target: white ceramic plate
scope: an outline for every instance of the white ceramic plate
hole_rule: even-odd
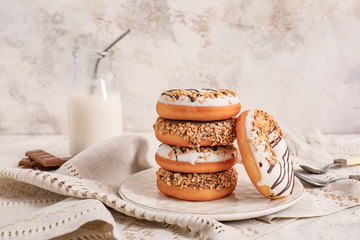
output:
[[[156,183],[156,172],[158,168],[153,168],[142,171],[133,175],[123,182],[119,189],[120,196],[125,200],[141,207],[157,211],[204,216],[212,218],[219,221],[228,221],[245,219],[263,216],[274,213],[292,206],[300,200],[304,192],[304,188],[300,181],[296,178],[293,192],[291,196],[276,200],[271,200],[262,196],[251,183],[242,165],[237,163],[236,168],[239,174],[237,186],[234,192],[228,196],[224,198],[216,200],[203,202],[193,202],[175,199],[162,194],[157,188]]]

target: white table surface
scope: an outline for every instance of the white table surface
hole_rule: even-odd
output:
[[[353,207],[330,215],[321,217],[304,219],[285,219],[277,220],[270,225],[274,228],[271,233],[261,237],[261,239],[348,239],[360,239],[360,207]],[[23,135],[0,135],[0,164],[5,164],[11,166],[17,166],[18,161],[23,157],[26,151],[36,149],[42,149],[59,156],[68,156],[68,138],[64,135],[37,135],[33,136]],[[351,142],[356,142],[360,139],[360,135],[333,135],[329,138],[339,139],[337,138],[348,138]],[[153,141],[153,143],[150,147],[151,150],[149,154],[153,154],[156,150],[157,141]],[[259,221],[254,221],[254,224],[268,224],[266,223],[259,223]],[[152,135],[147,134],[147,137],[152,138]],[[252,220],[246,220],[244,221],[252,222]]]

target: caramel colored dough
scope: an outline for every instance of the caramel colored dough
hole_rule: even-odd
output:
[[[204,121],[210,121],[227,119],[232,117],[236,115],[240,112],[241,107],[240,103],[228,106],[190,106],[176,105],[164,104],[157,101],[156,110],[160,117],[170,119],[181,120]]]

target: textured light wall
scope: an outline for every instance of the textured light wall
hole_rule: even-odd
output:
[[[163,0],[77,1],[39,1],[1,0],[0,5],[0,133],[58,134],[67,132],[67,96],[71,90],[74,69],[72,50],[84,48],[101,49],[129,27],[133,31],[114,48],[113,67],[123,102],[125,128],[129,130],[151,130],[155,117],[155,102],[163,89],[178,87],[198,87],[229,88],[237,91],[244,109],[261,108],[274,115],[279,122],[291,129],[300,130],[315,124],[325,133],[360,133],[360,2],[356,0],[338,1],[319,0],[277,1],[266,0],[254,1]]]

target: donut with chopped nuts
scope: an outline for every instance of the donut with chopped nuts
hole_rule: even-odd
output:
[[[279,126],[272,116],[261,110],[256,110],[244,111],[239,117],[237,121],[236,128],[238,144],[242,158],[242,162],[251,181],[260,193],[266,197],[272,199],[282,198],[291,194],[294,187],[294,174],[291,156]]]
[[[212,173],[183,173],[170,171],[161,167],[156,173],[157,177],[157,186],[160,191],[166,195],[183,200],[194,201],[209,201],[225,197],[233,192],[237,183],[237,172],[234,167],[224,171]]]
[[[174,146],[166,144],[161,144],[158,149],[155,155],[156,162],[162,167],[168,170],[177,172],[190,173],[210,173],[214,172],[223,171],[229,169],[235,165],[237,161],[237,149],[232,145],[224,146],[202,147],[198,148],[200,149],[186,147]]]
[[[189,121],[171,120],[159,117],[156,121],[154,125],[155,134],[157,138],[160,142],[172,145],[195,148],[202,146],[231,145],[235,141],[236,137],[236,118],[226,119],[228,120],[215,121],[207,122]]]
[[[241,106],[238,98],[235,92],[225,89],[216,90],[212,89],[172,89],[163,92],[159,98],[156,106],[156,110],[159,116],[168,119],[199,121],[211,121],[227,119],[235,116],[240,112]]]

